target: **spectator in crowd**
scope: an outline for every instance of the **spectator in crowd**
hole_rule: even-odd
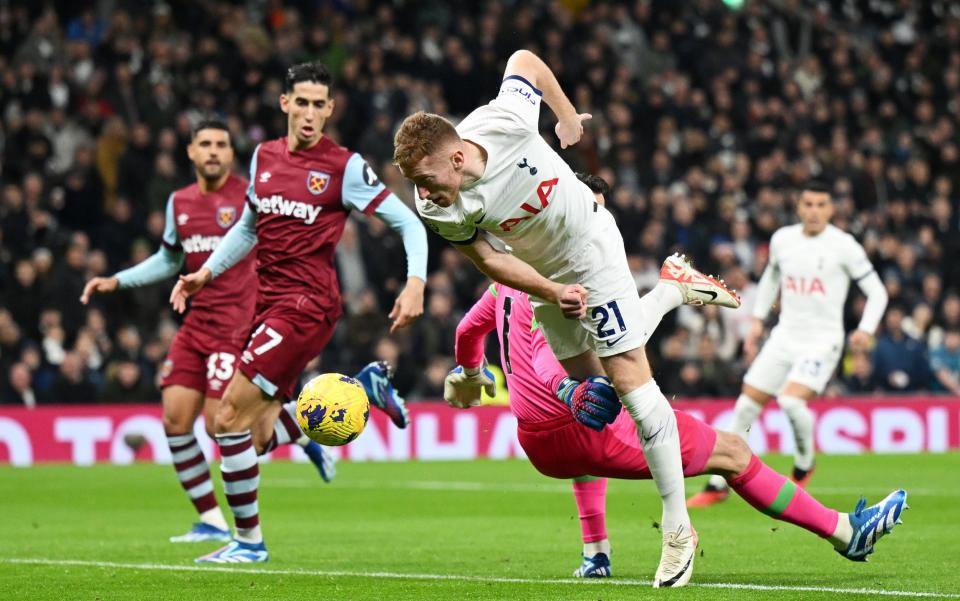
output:
[[[96,386],[79,353],[75,351],[65,352],[59,367],[59,372],[53,383],[49,402],[67,404],[79,404],[96,402],[98,395]]]
[[[875,393],[880,390],[880,386],[874,375],[870,355],[864,351],[855,351],[850,358],[851,366],[850,373],[846,376],[842,378],[842,387],[845,393],[853,395],[863,395]]]
[[[955,396],[960,396],[960,328],[951,327],[945,331],[943,344],[930,352],[930,368],[934,376],[932,389],[936,391],[945,391]]]
[[[922,342],[909,336],[902,328],[904,312],[901,306],[890,306],[887,310],[884,320],[883,332],[877,339],[873,353],[874,375],[882,390],[893,392],[912,392],[927,389],[930,383],[930,375],[925,346]]]
[[[9,372],[9,383],[7,389],[3,391],[2,400],[4,404],[20,406],[28,408],[36,407],[37,401],[37,397],[33,388],[31,374],[29,367],[24,362],[19,362],[12,365]]]

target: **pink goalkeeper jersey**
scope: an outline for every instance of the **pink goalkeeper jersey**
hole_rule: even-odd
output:
[[[570,409],[554,396],[553,392],[567,374],[553,354],[534,319],[532,309],[527,294],[495,282],[462,319],[457,328],[455,350],[457,364],[473,368],[482,364],[484,353],[484,337],[495,328],[499,337],[501,350],[501,366],[506,377],[511,411],[521,423],[540,422],[570,415]]]

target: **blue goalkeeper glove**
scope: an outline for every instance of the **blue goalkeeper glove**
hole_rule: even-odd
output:
[[[589,428],[599,432],[607,425],[614,423],[622,408],[622,404],[609,379],[602,376],[593,376],[582,382],[566,377],[560,384],[555,395],[571,409],[574,419]]]

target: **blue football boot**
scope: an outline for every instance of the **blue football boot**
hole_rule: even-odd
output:
[[[907,504],[907,493],[901,489],[893,492],[877,504],[867,507],[865,498],[860,499],[853,513],[847,514],[853,529],[853,537],[844,551],[837,550],[841,555],[853,561],[866,561],[868,556],[874,552],[874,546],[879,539],[892,531],[895,525],[903,523],[900,518],[903,511],[909,508]]]
[[[409,422],[409,415],[403,398],[399,396],[390,381],[393,374],[393,368],[385,361],[374,361],[365,366],[355,377],[363,386],[371,403],[376,407],[387,414],[395,425],[399,428],[406,428]]]
[[[321,477],[325,483],[330,483],[336,475],[336,458],[317,442],[311,440],[302,448],[308,457],[317,469]]]
[[[263,542],[257,543],[249,543],[233,540],[225,546],[211,553],[195,559],[195,563],[256,563],[268,561],[268,552]]]
[[[582,563],[573,573],[573,577],[584,578],[607,578],[612,576],[611,563],[607,554],[602,553],[598,553],[591,557],[583,556]]]
[[[221,542],[232,540],[232,533],[228,530],[222,530],[212,525],[202,522],[193,523],[192,527],[186,534],[169,537],[170,543],[188,543],[214,541]]]

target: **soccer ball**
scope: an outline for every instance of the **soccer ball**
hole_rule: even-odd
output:
[[[298,397],[296,409],[297,420],[300,427],[309,438],[325,446],[338,446],[347,444],[356,438],[364,429],[368,420],[370,409],[368,397],[361,383],[352,377],[336,373],[327,373],[315,377],[306,384]]]

